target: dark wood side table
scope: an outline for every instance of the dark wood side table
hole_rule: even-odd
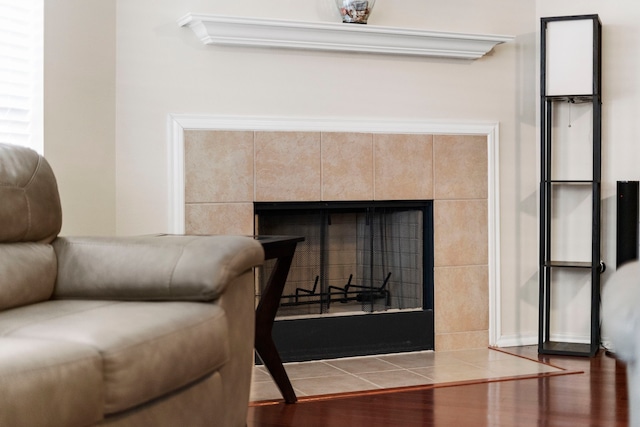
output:
[[[256,310],[255,349],[273,378],[281,393],[286,403],[295,403],[297,399],[272,337],[272,328],[297,244],[299,242],[304,241],[304,237],[294,236],[253,236],[262,244],[265,254],[265,259],[276,259],[276,264],[271,273]]]

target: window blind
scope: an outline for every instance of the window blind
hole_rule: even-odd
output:
[[[43,0],[0,0],[0,141],[31,147],[42,153],[43,149],[42,132],[43,114],[42,99],[43,77]]]

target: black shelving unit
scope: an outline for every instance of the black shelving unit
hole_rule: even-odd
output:
[[[593,356],[598,352],[600,341],[599,314],[600,294],[600,275],[604,269],[600,255],[601,179],[601,23],[597,14],[559,17],[541,18],[541,71],[540,100],[541,140],[540,227],[539,294],[539,353],[581,356]],[[558,84],[550,91],[550,72],[557,70],[548,63],[551,48],[549,43],[564,42],[556,33],[548,37],[549,25],[569,25],[575,25],[578,20],[584,29],[587,21],[592,25],[592,63],[588,69],[591,76],[592,87],[577,93],[559,93]],[[590,331],[589,342],[566,342],[552,333],[552,313],[568,309],[551,303],[555,295],[574,278],[583,277],[590,282]],[[566,237],[584,224],[569,223],[570,233],[560,229],[564,221],[560,207],[569,198],[569,204],[577,200],[583,201],[591,197],[590,227],[578,232],[581,238],[590,234],[590,255],[587,250],[581,251],[585,256],[572,257],[558,248],[579,244],[580,239],[573,240]],[[590,148],[592,161],[590,176],[571,176],[573,167],[562,169],[563,164],[570,163],[571,155],[566,155],[568,136],[577,134],[580,138],[584,148]],[[572,110],[589,111],[591,120],[578,120],[572,123]],[[576,157],[584,157],[586,151],[582,148]],[[581,132],[571,126],[588,127]],[[564,317],[570,317],[574,313],[563,313]],[[557,160],[563,152],[563,163]],[[571,58],[566,58],[567,63],[571,63]],[[569,242],[557,241],[566,238]]]

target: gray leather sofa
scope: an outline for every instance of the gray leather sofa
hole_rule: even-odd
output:
[[[30,150],[0,143],[0,427],[41,426],[245,426],[253,360],[254,330],[254,282],[252,269],[264,261],[262,246],[252,238],[239,236],[167,236],[79,238],[58,237],[62,219],[56,180],[45,158]]]

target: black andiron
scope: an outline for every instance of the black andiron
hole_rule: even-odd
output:
[[[390,292],[387,288],[387,284],[391,275],[390,271],[385,278],[381,286],[377,287],[365,286],[352,284],[353,274],[351,274],[345,287],[329,286],[327,292],[317,292],[319,276],[316,276],[312,290],[301,288],[296,288],[295,294],[283,295],[282,300],[288,302],[282,302],[280,306],[293,306],[313,304],[327,304],[327,310],[332,302],[346,303],[352,301],[363,302],[372,302],[381,299],[385,299],[385,304],[386,308],[390,308],[391,304],[391,296]]]

